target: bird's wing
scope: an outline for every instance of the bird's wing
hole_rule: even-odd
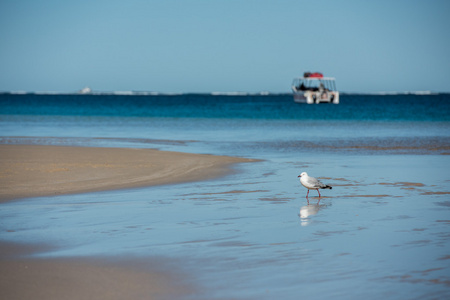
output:
[[[313,177],[309,177],[307,181],[309,185],[314,186],[312,187],[319,188],[325,186],[325,185],[315,178]]]

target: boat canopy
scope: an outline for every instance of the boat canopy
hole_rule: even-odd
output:
[[[322,78],[324,77],[322,73],[318,72],[313,73],[309,72],[305,72],[304,75],[305,78]]]
[[[311,74],[307,77],[295,78],[292,84],[292,88],[297,91],[316,91],[321,90],[336,91],[335,78],[329,77],[323,77],[323,75],[319,73],[312,73],[315,74],[320,74],[321,78],[319,75],[311,76]]]

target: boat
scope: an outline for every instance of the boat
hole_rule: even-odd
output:
[[[88,87],[86,87],[78,91],[79,94],[90,94],[92,93],[92,89]]]
[[[318,72],[314,73],[306,72],[303,77],[295,78],[292,83],[292,89],[295,103],[304,103],[311,104],[328,103],[339,104],[339,93],[336,89],[335,78],[329,77],[324,77],[323,74]]]

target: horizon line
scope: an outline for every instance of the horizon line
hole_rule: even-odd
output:
[[[0,91],[0,94],[24,95],[28,94],[45,95],[112,95],[125,96],[129,95],[138,96],[153,96],[164,95],[168,96],[187,95],[201,95],[224,96],[237,96],[258,95],[262,96],[267,95],[291,95],[293,92],[272,92],[268,91],[252,92],[237,91],[229,92],[222,92],[218,91],[210,92],[166,92],[144,91],[99,91],[91,90],[87,91],[83,90],[67,92],[51,91],[23,91],[19,90],[5,91]],[[426,90],[424,91],[390,91],[368,92],[358,92],[346,91],[338,92],[342,95],[406,95],[410,94],[415,95],[427,95],[450,94],[450,91],[446,92],[439,92]]]

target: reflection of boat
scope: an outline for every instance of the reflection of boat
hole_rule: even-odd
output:
[[[298,103],[316,104],[321,103],[328,103],[339,104],[339,93],[336,89],[335,78],[328,77],[324,77],[321,73],[312,73],[306,72],[303,77],[293,79],[292,88],[294,95],[294,101]]]

